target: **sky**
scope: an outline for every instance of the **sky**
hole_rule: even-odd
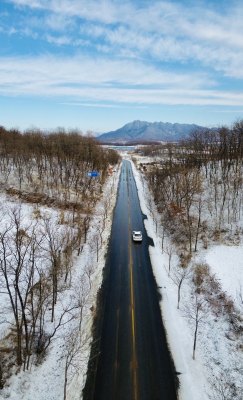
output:
[[[144,0],[0,0],[0,126],[23,130],[37,128],[50,130],[59,127],[97,133],[118,129],[125,124],[134,120],[188,123],[194,123],[208,127],[230,125],[243,118],[243,1],[192,0],[168,1]]]

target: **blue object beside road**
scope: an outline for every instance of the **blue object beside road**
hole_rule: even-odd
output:
[[[89,171],[87,175],[90,177],[95,177],[99,176],[99,172],[95,171],[91,171],[90,173]]]

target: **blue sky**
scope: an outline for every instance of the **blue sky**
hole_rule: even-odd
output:
[[[243,118],[243,4],[242,0],[234,1],[200,0],[196,1],[110,0],[0,0],[0,124],[8,128],[16,127],[22,130],[34,127],[48,129],[59,127],[78,128],[83,131],[103,132],[116,129],[133,120],[194,123],[206,126],[232,125],[235,121]]]

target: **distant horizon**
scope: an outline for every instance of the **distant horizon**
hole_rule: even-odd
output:
[[[78,129],[84,132],[90,131],[100,134],[114,130],[130,121],[137,120],[193,124],[207,127],[230,126],[236,121],[243,118],[243,3],[237,0],[216,2],[211,0],[202,0],[198,2],[181,0],[128,0],[124,2],[113,0],[51,0],[2,0],[0,14],[0,124],[8,129],[16,128],[22,131],[35,128],[49,131],[61,127],[68,129]]]
[[[85,135],[93,135],[96,137],[101,135],[105,133],[107,133],[118,130],[129,124],[133,123],[137,121],[151,124],[158,123],[162,123],[166,124],[168,123],[174,125],[174,124],[185,125],[194,125],[209,129],[216,128],[224,126],[231,128],[232,125],[240,119],[238,119],[234,121],[233,120],[232,124],[226,124],[210,126],[202,125],[195,123],[178,122],[160,121],[137,120],[129,121],[126,122],[122,125],[116,127],[112,129],[104,131],[97,132],[90,130],[92,129],[88,129],[85,131],[81,129],[83,128],[77,127],[70,127],[58,126],[50,128],[43,128],[36,126],[33,125],[22,129],[17,126],[10,126],[8,127],[4,125],[0,125],[1,126],[8,130],[15,129],[22,133],[27,132],[33,130],[50,133],[60,130],[64,130],[68,132],[77,130],[78,131]]]
[[[82,128],[82,126],[68,125],[64,125],[58,124],[50,126],[44,125],[41,122],[39,126],[31,123],[24,126],[12,123],[6,124],[1,123],[2,119],[0,113],[0,125],[7,129],[16,129],[20,131],[20,132],[24,132],[30,130],[40,130],[49,132],[54,131],[60,129],[65,129],[66,131],[73,130],[77,130],[82,131],[83,134],[89,134],[100,135],[107,132],[114,131],[126,125],[135,121],[138,121],[152,123],[158,123],[160,122],[174,124],[183,124],[196,125],[201,126],[207,128],[216,128],[224,126],[230,127],[236,122],[243,119],[243,115],[231,121],[212,124],[193,122],[189,122],[183,121],[183,122],[176,120],[171,121],[167,120],[156,120],[140,119],[136,118],[132,120],[125,120],[118,125],[117,121],[112,121],[112,125],[110,125],[110,128],[98,129],[92,129],[88,124],[86,128]],[[92,126],[92,124],[89,125]]]

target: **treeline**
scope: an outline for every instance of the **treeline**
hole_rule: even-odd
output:
[[[224,127],[217,129],[210,129],[204,132],[193,132],[191,136],[184,144],[190,155],[190,159],[196,163],[201,162],[207,162],[210,160],[217,160],[224,161],[228,163],[233,160],[238,161],[242,161],[243,155],[243,121],[239,121],[234,124],[232,128]]]
[[[243,196],[243,179],[243,120],[234,124],[233,129],[223,128],[201,132],[194,132],[188,140],[177,144],[170,144],[161,146],[160,150],[152,146],[150,154],[155,156],[155,162],[151,162],[147,169],[146,175],[156,203],[161,213],[164,226],[173,236],[176,243],[181,245],[184,250],[190,253],[197,250],[199,242],[206,248],[209,237],[216,239],[220,237],[222,230],[229,231],[234,223],[235,227],[242,216]],[[233,232],[232,238],[237,238],[237,232]]]
[[[178,154],[182,155],[185,162],[191,163],[195,162],[196,164],[204,162],[208,162],[208,160],[224,160],[228,161],[233,160],[241,160],[243,157],[243,119],[233,124],[232,128],[224,127],[194,131],[187,139],[179,142],[169,143],[171,142],[159,144],[157,143],[148,144],[141,149],[142,153],[147,156],[151,156],[172,155],[172,153],[183,160]]]
[[[94,138],[81,135],[79,131],[72,131],[68,132],[61,130],[51,133],[46,133],[39,131],[28,131],[23,134],[16,130],[10,130],[0,127],[0,161],[1,183],[8,186],[17,187],[20,191],[25,190],[35,192],[44,193],[48,196],[57,198],[65,203],[72,202],[81,202],[86,199],[95,195],[95,187],[97,187],[97,180],[101,184],[104,182],[109,164],[116,164],[119,160],[119,156],[114,150],[102,148]],[[95,181],[92,177],[88,176],[88,172],[95,170],[99,172],[99,178]]]

